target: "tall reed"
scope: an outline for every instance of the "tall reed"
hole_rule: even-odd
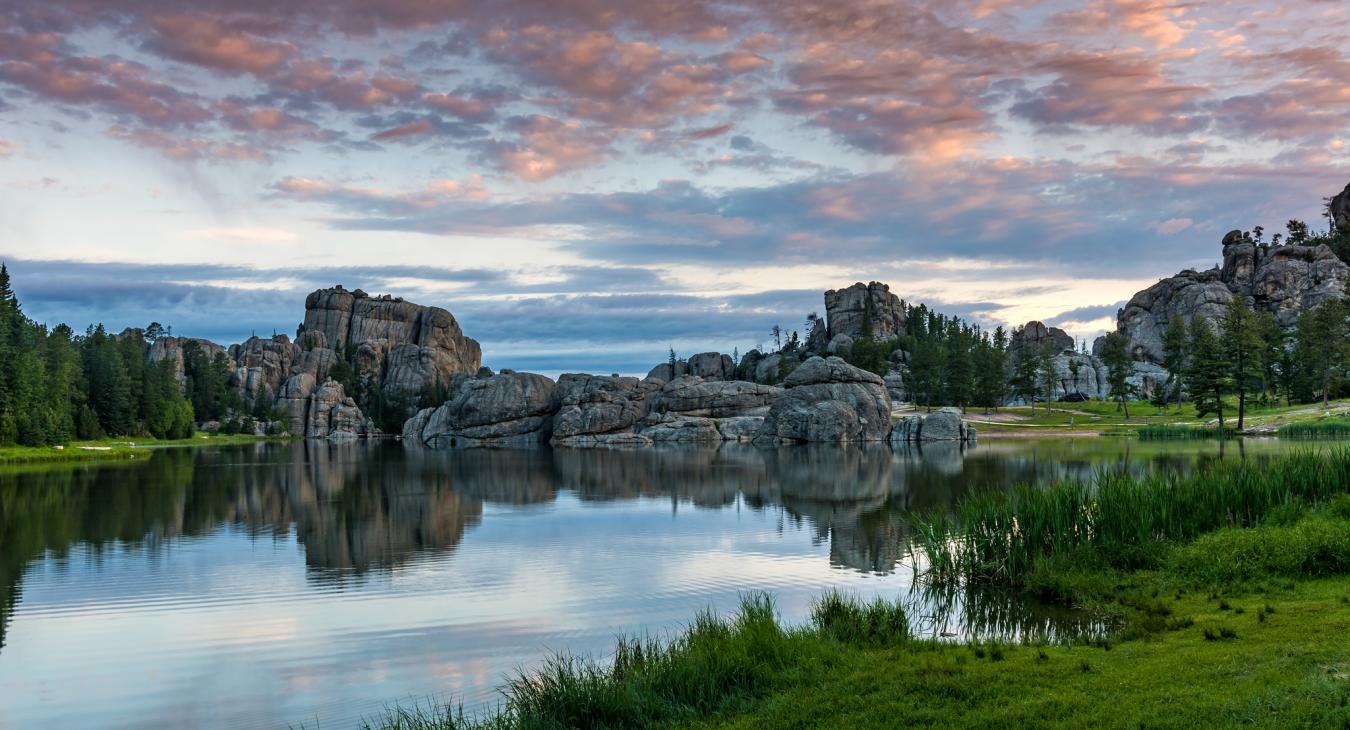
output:
[[[1350,437],[1350,418],[1334,418],[1321,420],[1293,423],[1284,425],[1276,432],[1279,437],[1335,438]]]
[[[1141,477],[1117,471],[1101,471],[1093,482],[1063,481],[1043,486],[1021,486],[1006,492],[986,492],[959,503],[952,512],[918,517],[912,548],[926,564],[928,581],[953,584],[979,582],[1020,585],[1036,564],[1046,558],[1089,547],[1119,554],[1137,554],[1165,541],[1188,539],[1220,527],[1251,527],[1272,510],[1297,502],[1316,504],[1350,490],[1350,448],[1329,453],[1310,451],[1266,460],[1212,463],[1186,475],[1171,471]]]
[[[772,598],[762,593],[743,596],[738,613],[723,618],[705,610],[685,630],[669,640],[620,638],[612,662],[602,664],[586,657],[561,655],[548,659],[538,671],[520,673],[505,689],[506,703],[500,710],[477,719],[445,708],[395,709],[379,720],[379,727],[426,730],[560,729],[578,727],[637,728],[683,720],[693,720],[718,711],[739,698],[758,695],[788,683],[802,681],[801,667],[819,667],[843,645],[894,645],[910,639],[909,620],[900,604],[878,600],[868,604],[832,591],[818,600],[806,627],[780,626]]]
[[[1142,441],[1206,440],[1235,438],[1237,432],[1228,428],[1167,425],[1146,425],[1137,430],[1136,435]]]

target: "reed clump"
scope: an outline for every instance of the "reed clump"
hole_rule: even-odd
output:
[[[1229,428],[1169,425],[1146,425],[1136,431],[1139,440],[1144,441],[1208,440],[1229,439],[1236,437],[1236,432]]]
[[[1267,460],[1211,463],[1188,475],[1170,471],[1141,476],[1118,472],[1101,472],[1093,482],[1063,481],[1044,486],[1022,486],[1009,491],[984,493],[959,503],[952,512],[919,517],[913,531],[913,549],[926,565],[929,582],[954,584],[986,582],[1020,587],[1036,565],[1048,559],[1091,554],[1108,556],[1118,567],[1139,567],[1161,552],[1161,544],[1188,540],[1220,528],[1257,526],[1268,514],[1296,503],[1318,506],[1350,491],[1350,448],[1329,452],[1308,451]]]
[[[1277,435],[1281,437],[1298,438],[1339,438],[1350,437],[1350,418],[1331,418],[1321,420],[1300,422],[1287,424],[1278,429]]]
[[[505,705],[484,718],[472,718],[444,708],[400,709],[381,719],[382,727],[492,730],[496,728],[546,729],[584,727],[637,728],[707,716],[745,698],[762,695],[777,688],[812,680],[800,673],[819,670],[848,645],[898,645],[911,639],[910,624],[902,605],[881,600],[866,603],[834,591],[817,600],[807,626],[782,627],[770,596],[760,593],[743,597],[738,612],[724,618],[705,610],[682,632],[670,640],[620,638],[611,663],[601,663],[586,657],[556,655],[535,671],[520,674],[504,688]]]

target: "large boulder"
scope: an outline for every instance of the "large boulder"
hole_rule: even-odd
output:
[[[892,294],[886,284],[875,282],[865,284],[858,282],[846,288],[828,291],[824,294],[828,335],[832,338],[842,334],[855,338],[861,337],[869,327],[874,337],[890,339],[903,335],[906,329],[906,314],[904,304],[896,295]]]
[[[706,417],[692,417],[668,413],[657,422],[643,428],[640,434],[655,443],[713,444],[721,442],[723,438],[714,420]]]
[[[743,381],[706,381],[696,376],[682,376],[662,385],[653,407],[657,412],[671,412],[683,415],[719,418],[739,416],[763,416],[767,414],[770,404],[782,393],[782,388]]]
[[[649,443],[649,439],[638,435],[635,428],[649,413],[653,396],[664,384],[656,379],[640,380],[632,377],[607,376],[583,374],[564,374],[559,379],[555,392],[555,415],[553,425],[552,444],[566,446],[580,446],[614,444],[633,445]]]
[[[687,374],[709,381],[735,380],[735,364],[730,355],[713,352],[706,352],[694,355],[689,358],[687,364]]]
[[[836,357],[812,357],[798,367],[784,380],[784,393],[774,401],[757,437],[757,441],[785,443],[796,442],[853,442],[886,440],[890,430],[890,400],[881,377],[853,366]]]
[[[965,424],[960,409],[948,407],[926,415],[915,415],[896,423],[889,437],[893,444],[933,441],[951,441],[964,442],[974,440],[975,434],[974,429]]]
[[[460,377],[450,400],[429,414],[417,413],[404,427],[405,437],[413,436],[412,431],[420,424],[416,439],[429,446],[441,448],[465,448],[489,446],[522,446],[542,444],[548,441],[552,434],[556,384],[545,375],[504,370],[498,374],[487,377]]]

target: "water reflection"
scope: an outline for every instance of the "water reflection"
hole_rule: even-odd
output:
[[[287,604],[247,629],[270,653],[243,653],[238,660],[259,673],[256,687],[193,699],[201,703],[249,702],[254,692],[284,693],[262,719],[270,724],[296,723],[295,708],[350,702],[376,709],[399,693],[444,686],[486,697],[507,670],[540,654],[541,647],[594,649],[608,644],[615,631],[678,625],[699,608],[752,588],[783,592],[785,613],[801,616],[809,599],[832,585],[896,596],[908,588],[907,516],[916,510],[941,510],[973,490],[1060,478],[1088,478],[1098,469],[1188,469],[1213,458],[1257,458],[1286,447],[1276,442],[1243,444],[1153,444],[1097,439],[1072,442],[989,442],[969,451],[951,443],[909,448],[794,447],[768,450],[733,444],[718,448],[407,451],[398,444],[261,444],[235,448],[159,451],[146,461],[129,464],[0,471],[0,681],[32,671],[79,672],[82,665],[39,627],[48,617],[96,610],[108,628],[84,624],[91,642],[113,642],[118,617],[137,610],[194,623],[202,611]],[[915,616],[927,616],[932,634],[1053,636],[1089,629],[1082,616],[1048,616],[1025,605],[948,595],[916,596]],[[34,696],[14,705],[27,713],[8,717],[0,706],[0,724],[67,720],[58,701]],[[327,688],[324,679],[374,655],[382,658],[381,683],[365,678]],[[190,637],[140,658],[157,671],[173,672],[180,652],[201,661]],[[343,612],[324,633],[287,655],[277,650],[332,610]],[[280,676],[305,675],[304,688],[278,689]],[[227,616],[215,619],[220,631],[246,633]],[[128,712],[148,699],[121,696]],[[13,642],[22,635],[27,653],[14,654]]]

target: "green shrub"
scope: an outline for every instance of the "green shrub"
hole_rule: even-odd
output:
[[[1195,542],[1177,549],[1173,555],[1173,565],[1181,573],[1204,581],[1221,582],[1250,579],[1267,576],[1322,576],[1350,571],[1350,522],[1321,517],[1311,517],[1291,526],[1265,526],[1253,529],[1224,529],[1198,538]]]
[[[824,635],[829,636],[843,643],[875,646],[900,644],[909,640],[911,635],[908,617],[900,604],[883,600],[879,598],[870,603],[861,603],[855,598],[832,591],[827,593],[814,604],[810,622]]]

